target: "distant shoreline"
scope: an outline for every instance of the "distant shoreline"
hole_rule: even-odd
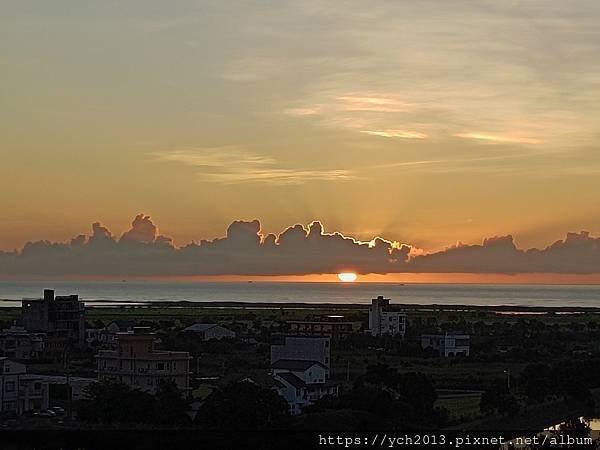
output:
[[[141,309],[169,309],[190,308],[213,309],[255,309],[260,310],[269,309],[334,310],[365,310],[370,306],[366,303],[319,303],[297,302],[266,302],[222,301],[147,301],[93,300],[94,305],[86,305],[86,308],[102,309],[106,308]],[[541,313],[600,313],[600,307],[572,306],[541,306],[487,305],[443,304],[416,304],[394,303],[395,308],[408,311],[477,311],[494,312],[506,314]],[[2,302],[20,302],[16,300],[0,299],[0,308],[16,308],[20,306],[3,306]]]

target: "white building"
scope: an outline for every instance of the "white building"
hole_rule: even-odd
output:
[[[431,348],[439,352],[440,356],[448,357],[451,356],[469,356],[470,350],[470,337],[468,334],[456,333],[452,333],[448,332],[448,333],[436,335],[421,335],[421,345],[423,349]]]
[[[271,345],[271,373],[277,384],[279,394],[285,399],[289,406],[291,414],[300,414],[302,409],[327,395],[338,395],[338,386],[330,381],[330,337],[302,336],[284,336]]]
[[[386,299],[382,296],[372,299],[372,304],[369,308],[369,327],[368,331],[372,336],[390,335],[392,336],[399,335],[404,338],[406,331],[406,314],[402,312],[392,310],[390,306],[390,300]]]
[[[20,415],[29,411],[38,411],[48,409],[49,403],[49,390],[48,383],[43,380],[40,376],[27,374],[25,365],[8,360],[6,357],[0,357],[0,416],[15,415]]]
[[[202,339],[206,341],[212,339],[220,340],[224,338],[235,338],[236,336],[235,332],[216,324],[197,323],[184,329],[183,331],[188,332],[192,332],[197,334],[202,337]]]
[[[45,344],[44,340],[46,336],[44,333],[33,333],[26,331],[23,327],[11,326],[11,327],[0,331],[0,355],[13,360],[24,360],[37,359],[42,357],[45,348]]]
[[[279,340],[271,344],[271,365],[280,360],[292,360],[313,361],[321,363],[327,370],[327,378],[329,377],[330,359],[330,346],[331,338],[327,336],[326,337],[318,336],[281,336]]]
[[[113,320],[108,325],[103,328],[95,329],[86,329],[86,342],[89,348],[100,347],[104,349],[115,349],[117,345],[117,337],[118,333],[128,332],[132,332],[135,326],[135,322],[127,320]]]
[[[189,363],[191,359],[188,352],[176,351],[161,351],[154,348],[156,336],[143,327],[135,327],[132,332],[117,333],[117,350],[100,350],[96,356],[98,365],[98,381],[109,381],[120,382],[147,392],[154,394],[161,380],[167,381],[172,380],[183,394],[187,396],[190,388],[189,383],[190,370]]]
[[[329,371],[327,367],[316,361],[310,361],[281,359],[274,363],[271,367],[273,377],[278,383],[278,393],[285,399],[289,406],[289,410],[292,415],[300,414],[303,408],[312,404],[326,395],[338,395],[338,386],[328,380],[328,375]]]

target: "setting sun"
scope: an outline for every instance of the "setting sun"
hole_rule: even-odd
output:
[[[356,281],[357,277],[356,273],[349,272],[345,272],[343,273],[339,273],[338,275],[338,279],[342,282],[352,282]]]

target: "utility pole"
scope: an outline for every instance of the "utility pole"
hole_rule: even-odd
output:
[[[510,394],[511,385],[510,384],[510,377],[511,379],[510,373],[510,369],[506,369],[508,370],[504,370],[504,372],[507,376],[507,388]]]
[[[72,392],[70,382],[70,373],[68,370],[66,373],[67,400],[67,418],[70,419],[72,418]]]

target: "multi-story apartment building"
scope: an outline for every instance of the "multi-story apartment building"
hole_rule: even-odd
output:
[[[53,290],[45,288],[43,299],[23,299],[21,312],[23,328],[31,332],[42,332],[47,335],[46,350],[50,354],[61,354],[67,347],[76,346],[82,349],[85,345],[85,304],[79,300],[78,295],[55,296]]]
[[[148,328],[142,327],[134,327],[133,331],[117,333],[117,350],[100,350],[96,357],[99,381],[112,381],[121,382],[135,388],[154,394],[161,380],[173,380],[185,396],[189,395],[190,359],[189,352],[155,350],[156,337],[154,333],[150,333]]]
[[[369,308],[369,333],[374,336],[389,335],[393,336],[398,335],[404,337],[406,330],[406,314],[400,311],[394,311],[390,305],[390,299],[386,299],[382,296],[378,296],[377,298],[372,299],[372,304]]]
[[[29,411],[38,411],[47,409],[49,402],[49,392],[48,383],[43,380],[40,376],[27,374],[25,365],[12,361],[5,357],[0,357],[0,416],[20,415]]]
[[[25,360],[38,359],[43,356],[45,345],[45,334],[28,332],[22,327],[13,326],[0,332],[0,355],[15,360]]]
[[[353,333],[353,323],[348,321],[344,320],[344,316],[336,315],[328,315],[320,317],[320,320],[306,321],[289,321],[287,322],[290,334],[313,336],[328,336],[335,340],[340,339]]]

